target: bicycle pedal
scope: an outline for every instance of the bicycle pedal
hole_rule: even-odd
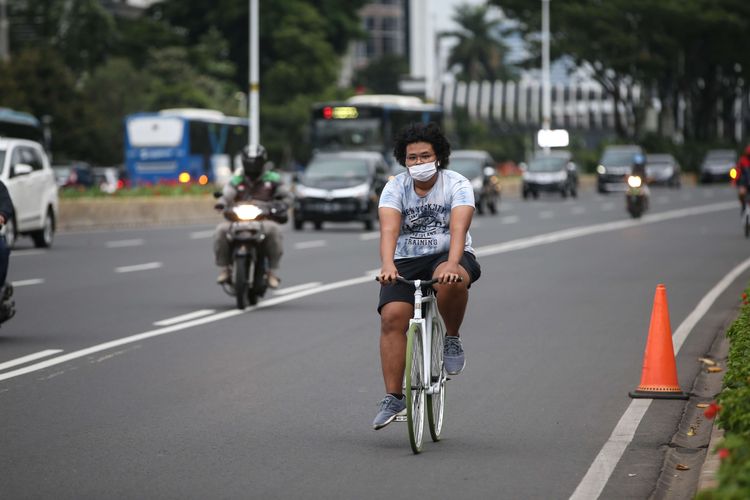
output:
[[[396,422],[406,422],[407,420],[407,416],[405,415],[397,415],[394,420]]]

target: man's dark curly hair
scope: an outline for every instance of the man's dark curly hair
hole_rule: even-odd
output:
[[[443,169],[447,167],[449,163],[449,157],[451,150],[450,144],[437,124],[433,122],[427,123],[413,123],[405,127],[398,133],[394,139],[394,147],[393,154],[399,164],[406,167],[406,149],[408,145],[418,142],[423,142],[430,143],[432,146],[437,158],[436,164],[438,169]]]

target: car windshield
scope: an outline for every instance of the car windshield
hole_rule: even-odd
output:
[[[461,174],[468,179],[476,178],[482,174],[482,163],[481,159],[471,158],[451,158],[450,161],[449,168]]]
[[[708,161],[734,161],[736,156],[733,151],[710,151],[707,155],[705,159]]]
[[[604,155],[601,161],[601,165],[608,166],[612,165],[617,166],[624,165],[628,165],[632,164],[635,154],[637,154],[637,151],[631,150],[611,150],[609,151],[605,151]]]
[[[539,157],[532,159],[528,166],[528,170],[531,172],[553,172],[561,170],[565,167],[566,161],[564,158],[556,157]]]
[[[351,178],[366,178],[368,175],[368,169],[366,161],[362,159],[322,159],[316,160],[310,163],[305,172],[305,177],[311,180]]]

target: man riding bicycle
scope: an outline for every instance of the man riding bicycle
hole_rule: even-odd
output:
[[[466,364],[459,332],[466,308],[469,288],[480,277],[481,269],[475,257],[469,230],[475,207],[473,189],[469,181],[460,174],[446,169],[449,162],[450,144],[435,123],[406,126],[395,139],[394,158],[408,170],[396,176],[383,188],[379,204],[381,268],[378,278],[382,285],[378,308],[381,318],[380,346],[382,370],[387,393],[372,424],[376,430],[386,426],[405,410],[405,399],[402,392],[406,347],[406,331],[413,312],[414,289],[396,281],[396,277],[425,280],[437,278],[439,282],[433,287],[437,296],[438,309],[445,323],[447,334],[444,347],[444,360],[447,373],[453,375],[460,373]]]

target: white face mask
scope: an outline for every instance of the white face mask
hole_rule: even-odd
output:
[[[407,168],[408,173],[414,180],[424,182],[430,180],[435,174],[437,172],[436,163],[435,161],[432,162],[419,164],[411,166]]]

